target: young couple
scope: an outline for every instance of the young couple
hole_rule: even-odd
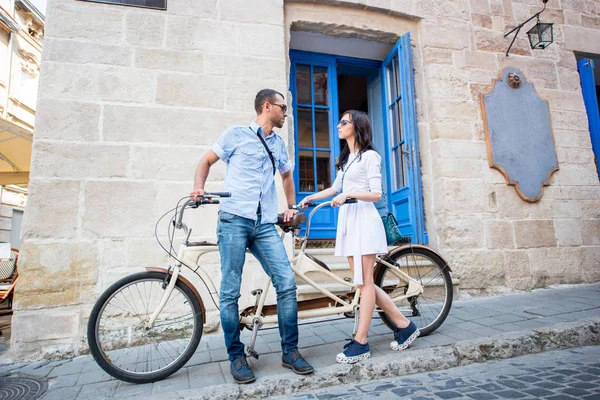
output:
[[[240,340],[238,303],[246,248],[255,256],[271,279],[276,290],[278,321],[282,351],[282,365],[298,374],[306,375],[313,372],[313,368],[298,351],[297,299],[295,281],[284,246],[274,225],[277,220],[277,202],[274,176],[277,169],[280,173],[287,204],[296,204],[292,167],[284,141],[272,129],[282,127],[287,116],[287,107],[282,94],[268,88],[257,93],[255,100],[256,119],[248,126],[233,126],[227,129],[199,162],[194,177],[194,190],[189,194],[194,198],[203,194],[210,167],[220,159],[228,165],[223,191],[231,192],[231,197],[221,199],[217,232],[221,264],[220,310],[221,322],[234,380],[240,384],[253,382],[255,377],[247,363],[243,345]],[[332,200],[332,205],[340,208],[336,240],[335,255],[347,256],[354,275],[354,281],[361,291],[359,328],[354,339],[344,346],[343,352],[337,355],[336,360],[341,363],[353,363],[370,356],[367,335],[375,305],[379,305],[394,321],[399,328],[395,332],[391,348],[396,351],[406,348],[419,334],[415,325],[404,317],[384,291],[374,285],[372,271],[376,254],[387,254],[385,233],[381,219],[373,203],[381,199],[381,161],[372,144],[372,134],[368,116],[359,110],[344,113],[338,127],[338,136],[347,142],[341,153],[338,174],[332,187],[303,199],[299,206],[306,209],[305,203],[339,194]],[[290,220],[297,211],[288,208],[284,213],[284,221]],[[357,198],[359,203],[343,205],[347,197]]]

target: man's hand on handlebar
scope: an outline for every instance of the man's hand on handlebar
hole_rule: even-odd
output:
[[[298,213],[298,210],[295,208],[289,208],[285,210],[283,214],[284,214],[284,222],[287,222],[292,219],[294,215]]]

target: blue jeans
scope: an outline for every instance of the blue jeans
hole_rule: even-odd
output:
[[[282,351],[297,350],[298,336],[297,314],[298,312],[295,279],[282,241],[273,224],[263,224],[259,222],[219,210],[219,220],[217,230],[219,253],[220,251],[222,277],[220,289],[220,317],[226,345],[230,361],[244,354],[244,346],[240,339],[238,302],[246,253],[246,247],[258,259],[264,270],[271,279],[277,295],[277,306],[278,324],[281,341]]]

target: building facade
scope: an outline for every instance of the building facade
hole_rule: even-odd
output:
[[[10,242],[13,248],[20,248],[20,233],[24,207],[26,203],[34,124],[41,55],[41,43],[44,32],[44,17],[37,8],[27,0],[2,0],[0,4],[0,212],[0,242]]]
[[[506,57],[510,39],[503,34],[544,7],[538,0],[391,0],[301,1],[169,0],[166,11],[71,0],[49,0],[39,92],[28,209],[25,218],[11,350],[15,356],[32,356],[44,353],[75,354],[85,350],[85,326],[94,301],[110,283],[145,266],[169,262],[153,238],[155,220],[191,191],[195,166],[202,155],[230,124],[248,124],[253,118],[253,100],[257,91],[268,86],[284,93],[292,112],[281,134],[295,163],[297,197],[331,185],[340,148],[335,127],[342,111],[355,108],[368,111],[373,121],[375,144],[382,156],[386,205],[399,220],[402,231],[415,242],[427,243],[446,257],[462,292],[487,293],[600,280],[600,187],[577,61],[600,56],[600,0],[550,0],[541,18],[554,24],[554,43],[544,50],[531,50],[523,30]],[[482,95],[489,92],[507,68],[517,68],[547,103],[557,167],[538,201],[525,201],[500,171],[491,168]],[[206,207],[190,215],[190,223],[198,240],[214,238],[217,207]],[[313,234],[315,239],[331,239],[336,215],[324,214]],[[224,163],[213,166],[206,190],[220,190],[224,175]],[[251,259],[244,282],[245,291],[251,290],[258,268]],[[204,265],[219,282],[219,263],[217,255],[206,258]],[[218,317],[212,308],[208,323],[215,326]],[[242,303],[253,300],[245,293]],[[280,206],[285,206],[281,189]]]

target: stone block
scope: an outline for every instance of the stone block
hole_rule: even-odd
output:
[[[504,271],[506,286],[512,289],[519,290],[528,290],[533,287],[532,272],[532,266],[528,251],[521,251],[504,251]]]
[[[21,248],[18,290],[19,296],[17,297],[19,309],[34,309],[79,304],[90,301],[84,297],[92,292],[97,280],[99,257],[98,245],[87,242],[38,243],[24,242]]]
[[[553,247],[556,246],[556,239],[553,222],[552,220],[520,220],[518,221],[514,221],[514,225],[517,248]]]
[[[460,119],[474,121],[480,119],[479,112],[479,102],[463,100],[458,101],[448,100],[433,99],[427,103],[432,120],[442,120],[450,118],[453,119]],[[435,90],[435,84],[429,89],[433,91]]]
[[[142,74],[136,69],[95,65],[83,65],[46,62],[41,71],[41,79],[43,83],[40,87],[39,98],[58,98],[62,100],[93,101],[134,102],[144,103],[153,101],[153,77],[148,74]]]
[[[504,32],[506,27],[506,22],[505,24],[506,17],[495,15],[493,16],[492,17],[492,25],[491,29],[495,30],[496,31],[500,31]]]
[[[249,55],[242,56],[234,55],[208,54],[205,59],[206,65],[206,70],[213,76],[224,76],[244,78],[245,77],[253,77],[262,79],[285,80],[287,69],[284,58],[270,58],[256,57]]]
[[[495,55],[483,52],[465,51],[465,66],[468,68],[486,70],[494,71],[495,74],[498,68],[497,63],[497,58]]]
[[[498,53],[502,54],[506,53],[507,47],[503,32],[475,27],[473,30],[473,35],[475,43],[475,50]],[[515,41],[509,54],[531,56],[531,50],[527,40],[520,35]]]
[[[430,136],[432,140],[439,139],[447,139],[468,140],[472,139],[474,134],[473,123],[469,121],[447,119],[442,121],[433,121],[430,125]]]
[[[190,50],[197,50],[210,53],[229,54],[236,53],[236,44],[234,39],[236,36],[236,25],[229,22],[220,22],[211,20],[199,19],[195,17],[169,16],[167,24],[167,48],[171,49]]]
[[[600,188],[599,184],[594,186],[569,186],[557,187],[557,190],[554,195],[554,199],[562,199],[595,200],[600,198]]]
[[[475,216],[455,215],[444,214],[439,217],[437,226],[438,230],[439,242],[440,248],[445,249],[479,249],[484,246],[483,241],[484,235],[483,222]]]
[[[126,267],[128,266],[127,261],[127,242],[121,239],[107,240],[98,241],[101,251],[101,263],[99,267],[100,275],[106,275],[106,271],[109,271]]]
[[[450,140],[436,140],[431,143],[431,150],[433,159],[446,158],[453,158],[478,159],[487,160],[487,152],[485,143],[468,141]]]
[[[424,66],[429,85],[435,86],[435,90],[430,93],[431,98],[461,100],[459,99],[467,100],[469,97],[469,89],[465,82],[468,80],[468,73],[463,70],[450,68],[446,65],[434,64]]]
[[[511,221],[494,220],[485,221],[485,233],[487,248],[492,249],[515,249],[515,236],[513,224]]]
[[[482,14],[472,13],[471,16],[471,21],[474,26],[476,26],[488,29],[492,29],[492,18],[491,16],[486,14]]]
[[[71,179],[110,178],[126,176],[126,171],[129,160],[129,146],[109,145],[90,143],[86,144],[78,143],[62,143],[37,141],[34,148],[32,168],[32,175],[39,177],[55,177]]]
[[[132,159],[130,169],[130,177],[137,179],[152,180],[165,180],[174,181],[189,180],[193,178],[194,172],[199,160],[204,152],[195,147],[178,147],[134,146],[132,149]]]
[[[584,281],[588,283],[592,283],[600,281],[600,247],[596,246],[591,247],[581,247],[580,251],[581,253],[582,263],[581,267]]]
[[[569,10],[564,10],[565,24],[568,25],[577,26],[581,26],[582,24],[582,15],[580,12]]]
[[[561,5],[563,9],[567,10],[571,10],[581,12],[586,12],[586,6],[584,1],[578,0],[561,0]]]
[[[551,115],[552,127],[555,129],[578,130],[586,130],[587,124],[587,116],[585,112],[581,111],[576,112],[574,111],[552,110]]]
[[[560,246],[580,246],[582,242],[580,226],[580,219],[554,219],[554,227],[559,247]]]
[[[165,39],[166,27],[166,16],[146,13],[129,12],[126,17],[126,32],[125,37],[128,44],[136,46],[151,47],[161,47]]]
[[[461,212],[471,213],[484,212],[487,208],[487,196],[484,189],[483,180],[473,179],[466,180],[464,179],[449,179],[443,178],[437,180],[435,189],[436,195],[436,213],[441,213],[445,211],[456,213],[463,213]]]
[[[158,216],[149,202],[156,197],[156,190],[153,184],[144,182],[108,181],[90,181],[85,184],[84,212],[82,218],[82,234],[84,238],[95,239],[99,238],[152,237],[154,230],[154,225]]]
[[[533,282],[533,287],[545,287],[556,284],[570,284],[583,282],[582,272],[581,268],[582,262],[580,249],[576,247],[555,247],[551,248],[539,248],[529,250],[530,258],[532,262]]]
[[[254,100],[257,92],[265,88],[270,88],[285,94],[287,93],[285,80],[262,79],[252,78],[230,78],[226,80],[226,97],[225,102],[227,110],[238,111],[250,111],[254,110]],[[284,126],[281,131],[284,132],[287,128]]]
[[[236,29],[237,53],[255,56],[258,55],[271,58],[285,58],[285,44],[284,40],[285,36],[283,25],[271,25],[241,24],[237,24]]]
[[[552,203],[552,218],[577,218],[581,217],[581,209],[579,201],[575,200],[557,200]]]
[[[139,268],[140,270],[147,266],[166,266],[169,262],[169,257],[164,250],[160,247],[155,239],[133,239],[128,242],[127,249],[127,268]],[[163,236],[162,244],[169,250],[168,240],[167,238]],[[176,255],[181,240],[174,243],[175,249],[174,251]],[[163,224],[164,229],[163,233],[166,233],[168,224]]]
[[[45,340],[51,340],[75,338],[78,334],[80,313],[74,310],[70,311],[66,311],[54,310],[50,313],[43,310],[35,312],[21,312],[13,317],[12,326],[12,336],[15,342],[35,342]]]
[[[218,9],[220,17],[222,20],[240,23],[263,24],[263,27],[270,25],[278,25],[282,26],[284,22],[284,15],[282,2],[278,0],[246,0],[242,8],[238,0],[220,0],[218,3]],[[387,0],[388,6],[391,1]]]
[[[118,45],[113,45],[62,39],[45,38],[44,43],[44,50],[42,53],[42,60],[81,64],[102,64],[122,66],[130,66],[132,49],[129,47]]]
[[[202,18],[217,18],[218,14],[217,5],[217,0],[205,0],[201,1],[193,0],[169,0],[168,9],[169,14],[188,16],[192,16]]]
[[[200,74],[204,74],[204,60],[205,56],[201,53],[189,51],[179,51],[159,49],[149,49],[139,48],[135,50],[134,66],[142,68],[155,69],[169,71],[187,72],[191,73]],[[211,74],[213,73],[211,69]]]
[[[457,159],[438,159],[433,164],[433,172],[435,177],[472,179],[483,178],[483,173],[488,167],[487,163],[483,160]]]
[[[458,50],[468,48],[470,43],[469,24],[459,23],[441,23],[437,21],[431,21],[425,20],[422,24],[424,25],[421,32],[423,33],[422,40],[424,47],[437,47],[445,49],[456,49]]]
[[[157,90],[156,99],[157,103],[172,106],[195,107],[201,107],[221,109],[224,107],[224,98],[225,92],[223,80],[208,76],[202,76],[183,74],[160,73],[157,78]]]
[[[105,140],[117,142],[152,143],[158,143],[176,145],[211,146],[219,135],[226,130],[229,125],[236,123],[249,123],[251,116],[246,119],[238,113],[215,111],[187,110],[183,109],[159,107],[133,107],[118,105],[106,105],[103,114],[103,135]]]
[[[34,178],[30,180],[28,197],[31,207],[27,207],[27,211],[24,215],[24,220],[21,234],[24,241],[33,238],[64,239],[74,238],[77,231],[77,218],[79,206],[80,181],[59,180],[61,181]]]
[[[600,245],[600,219],[585,219],[581,221],[581,232],[582,240],[584,245]]]
[[[121,43],[123,34],[123,18],[126,11],[119,9],[113,9],[78,3],[71,5],[55,5],[50,8],[51,13],[51,17],[45,27],[45,38],[59,38],[82,39],[94,42],[117,44]]]
[[[471,10],[474,13],[478,13],[489,14],[491,10],[490,11],[490,7],[489,0],[470,0]]]
[[[541,98],[548,101],[551,112],[555,110],[585,112],[585,107],[581,93],[560,91],[556,90],[540,89],[538,92]]]
[[[589,132],[586,130],[567,130],[565,129],[561,130],[553,128],[555,143],[556,147],[572,148],[579,149],[591,149],[591,140]]]
[[[452,64],[453,62],[453,51],[443,49],[433,48],[428,47],[428,48],[423,49],[423,60],[424,64],[428,65],[435,64]],[[455,53],[463,54],[461,52],[454,52]]]
[[[580,200],[581,217],[587,219],[600,219],[600,200]]]
[[[504,286],[505,281],[504,262],[503,252],[499,251],[475,250],[460,250],[448,252],[449,264],[451,265],[454,275],[459,277],[461,289],[488,289],[495,286]]]
[[[560,166],[566,164],[580,164],[587,165],[594,164],[594,154],[591,149],[573,148],[567,148],[557,147],[556,150],[557,158]]]
[[[569,91],[577,92],[578,93],[581,87],[579,75],[577,71],[570,68],[558,67],[558,76],[559,86],[562,90]]]
[[[78,141],[97,141],[99,137],[100,111],[100,105],[73,101],[63,101],[52,99],[39,99],[37,103],[35,134],[36,140],[51,139],[55,140]]]
[[[553,175],[554,181],[557,185],[597,185],[598,181],[598,175],[594,165],[592,164],[582,165],[564,165],[560,166],[560,170]]]

